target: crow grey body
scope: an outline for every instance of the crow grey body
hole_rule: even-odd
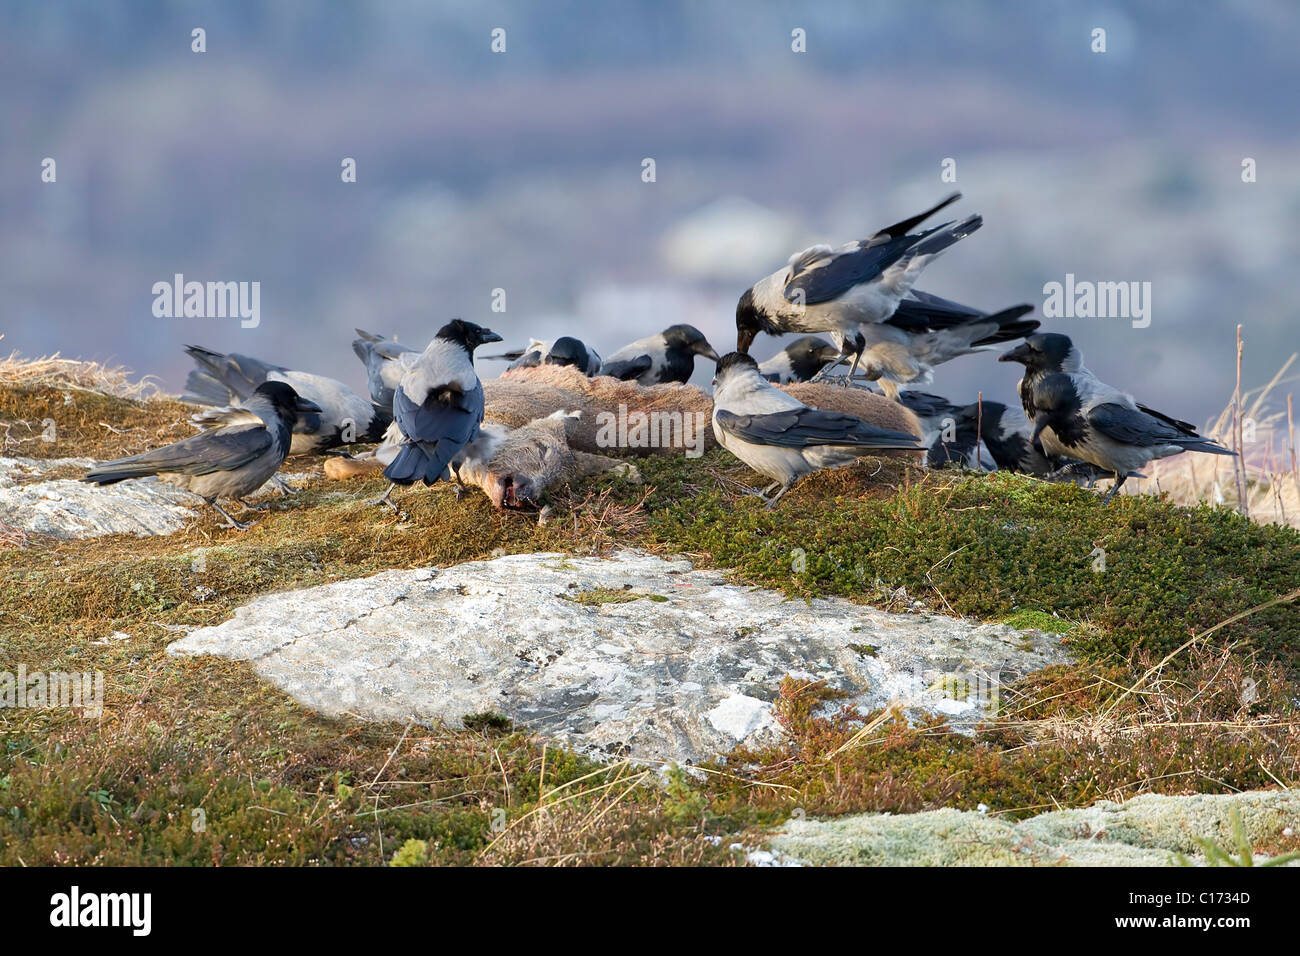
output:
[[[83,481],[103,485],[133,478],[156,476],[165,482],[200,495],[232,525],[241,530],[248,526],[234,520],[217,503],[218,499],[239,500],[259,488],[277,472],[289,452],[292,428],[298,415],[319,414],[320,408],[296,393],[292,387],[280,382],[266,382],[257,386],[240,406],[223,408],[209,419],[209,429],[178,442],[134,456],[103,463],[85,475]]]
[[[236,353],[222,354],[195,346],[187,346],[186,350],[198,367],[190,372],[182,400],[221,407],[246,400],[258,385],[268,381],[282,381],[320,408],[319,414],[300,416],[294,427],[290,455],[319,453],[346,444],[378,441],[391,419],[390,414],[367,401],[342,383],[330,378],[293,370]]]
[[[770,383],[760,373],[756,361],[737,351],[726,356],[718,363],[712,422],[715,436],[722,446],[759,473],[771,479],[781,490],[767,503],[770,508],[799,478],[813,471],[844,465],[876,450],[898,449],[919,450],[918,441],[913,435],[876,428],[852,416],[810,408]]]
[[[928,467],[941,467],[955,463],[988,471],[1000,470],[1033,475],[1042,478],[1070,478],[1089,482],[1110,473],[1072,458],[1048,457],[1033,436],[1033,426],[1019,406],[988,400],[959,407],[941,396],[906,390],[900,393],[899,401],[916,415],[923,428],[923,443],[927,449],[926,463]],[[978,442],[979,458],[974,457]]]
[[[954,422],[958,435],[978,436],[994,464],[994,469],[1047,477],[1065,464],[1062,460],[1051,461],[1032,438],[1033,427],[1017,406],[1013,408],[997,401],[985,401],[961,407],[955,411]]]
[[[603,362],[599,374],[612,376],[621,380],[634,380],[645,386],[673,382],[686,383],[694,372],[694,360],[697,355],[717,361],[719,357],[699,330],[687,324],[677,324],[661,332],[633,342],[617,350]]]
[[[1027,371],[1017,386],[1026,415],[1034,422],[1034,433],[1046,455],[1074,458],[1113,473],[1117,482],[1106,498],[1107,503],[1130,474],[1137,473],[1151,461],[1190,450],[1225,455],[1235,454],[1196,432],[1195,427],[1140,404],[1129,395],[1105,383],[1084,366],[1081,354],[1066,335],[1052,333],[1029,336],[1021,346],[1004,354],[999,360],[1023,363]]]
[[[929,262],[946,248],[980,228],[983,220],[977,215],[912,234],[908,231],[961,196],[955,193],[935,207],[886,228],[865,239],[855,241],[835,249],[826,245],[813,246],[791,257],[786,266],[756,283],[742,295],[736,309],[737,349],[746,353],[759,331],[772,335],[791,333],[828,333],[842,354],[857,354],[855,340],[861,328],[883,322],[891,317]]]
[[[430,485],[447,477],[448,466],[463,447],[477,437],[484,412],[483,390],[473,365],[473,351],[479,344],[502,340],[495,333],[469,322],[454,320],[441,328],[424,352],[406,368],[394,393],[394,418],[402,437],[396,454],[384,470],[384,475],[394,484],[408,485],[420,481]]]
[[[861,355],[858,365],[867,379],[877,381],[888,396],[896,398],[901,385],[927,384],[932,380],[934,367],[958,357],[990,350],[997,344],[1015,340],[1035,331],[1041,323],[1021,318],[1033,309],[1031,305],[1021,305],[989,314],[915,290],[902,299],[894,315],[882,322],[859,326],[850,350]]]

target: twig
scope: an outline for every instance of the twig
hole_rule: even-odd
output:
[[[1292,395],[1288,393],[1287,404],[1288,438],[1292,468],[1292,475],[1298,496],[1300,496],[1300,458],[1297,453],[1295,428],[1293,418],[1293,406]]]
[[[1241,368],[1243,352],[1243,344],[1241,334],[1242,325],[1238,324],[1236,328],[1236,383],[1233,402],[1233,450],[1237,453],[1234,462],[1234,473],[1236,480],[1239,512],[1249,517],[1249,507],[1246,495],[1246,481],[1243,442],[1241,388]]]

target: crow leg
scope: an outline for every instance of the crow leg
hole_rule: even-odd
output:
[[[278,474],[272,476],[271,481],[272,485],[280,492],[281,496],[287,497],[293,489],[284,478]]]
[[[263,502],[256,504],[250,503],[241,497],[233,499],[247,509],[257,511],[267,511],[270,507],[270,502]]]
[[[828,377],[830,373],[844,363],[849,356],[849,353],[843,353],[833,362],[826,365],[809,380],[812,382],[818,382]]]
[[[862,352],[858,352],[853,355],[853,360],[847,373],[842,380],[842,387],[847,388],[853,384],[853,379],[857,371]]]
[[[765,506],[767,510],[773,509],[784,494],[796,483],[792,480],[791,482],[781,485],[780,490],[772,497],[768,500]]]
[[[389,486],[385,492],[380,498],[371,500],[367,502],[370,505],[391,507],[395,514],[399,512],[397,505],[391,501],[391,495],[397,484],[390,482]]]
[[[450,477],[454,480],[453,491],[457,502],[461,501],[466,497],[469,492],[459,472],[459,468],[454,463],[448,465]]]
[[[227,521],[230,526],[236,530],[242,531],[247,530],[253,526],[253,522],[241,522],[236,520],[227,513],[216,501],[211,501],[211,506]]]
[[[1108,504],[1128,478],[1128,473],[1122,474],[1116,472],[1116,482],[1112,488],[1107,494],[1103,500],[1103,506]]]

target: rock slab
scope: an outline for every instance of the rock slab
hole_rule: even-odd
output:
[[[68,467],[87,470],[96,463],[90,459],[48,459],[0,458],[0,522],[28,533],[64,540],[82,539],[114,534],[165,535],[180,530],[204,503],[201,497],[156,480],[131,480],[100,487],[69,479],[42,480],[42,474],[57,468]]]
[[[717,572],[694,570],[690,563],[628,551],[606,558],[537,554],[507,556],[442,569],[399,570],[260,598],[237,610],[232,620],[193,632],[169,646],[171,655],[212,655],[250,661],[259,675],[318,712],[384,721],[458,721],[466,715],[491,712],[585,752],[648,761],[690,763],[724,754],[738,744],[758,745],[780,737],[771,706],[783,676],[826,681],[864,711],[896,703],[911,711],[943,712],[957,724],[973,725],[996,698],[977,691],[992,674],[1020,673],[1069,660],[1057,636],[936,616],[889,613],[839,600],[789,601],[776,592],[727,584]]]
[[[925,866],[1048,865],[1117,866],[1157,866],[1178,863],[1180,854],[1190,862],[1204,862],[1204,848],[1197,840],[1210,840],[1237,858],[1232,820],[1235,811],[1247,841],[1255,847],[1278,845],[1300,828],[1300,790],[1247,792],[1238,794],[1173,796],[1143,795],[1122,803],[1102,801],[1088,808],[1048,812],[1017,822],[978,812],[950,808],[902,815],[862,814],[827,820],[798,819],[788,822],[772,840],[768,851],[781,862],[817,865]]]

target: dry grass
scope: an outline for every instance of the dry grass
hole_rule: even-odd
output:
[[[27,360],[13,353],[0,360],[0,455],[40,459],[63,458],[91,458],[103,460],[141,452],[193,435],[194,429],[187,421],[193,409],[160,392],[150,378],[135,380],[127,369],[52,356]],[[71,477],[73,473],[59,473],[53,477]]]
[[[731,846],[792,812],[905,811],[982,801],[1007,814],[1148,792],[1179,793],[1294,785],[1300,776],[1300,738],[1286,666],[1295,657],[1291,606],[1266,608],[1211,632],[1241,602],[1270,600],[1294,587],[1294,532],[1251,525],[1230,514],[1187,513],[1149,499],[1101,509],[1088,493],[1007,476],[924,475],[903,462],[871,460],[800,483],[785,508],[769,514],[738,492],[754,475],[720,452],[696,461],[664,457],[645,461],[646,486],[596,478],[553,502],[554,518],[540,527],[531,514],[497,513],[480,494],[458,501],[445,489],[400,492],[401,517],[366,504],[383,481],[326,482],[318,462],[293,463],[309,472],[303,491],[272,506],[247,533],[232,532],[206,512],[167,538],[116,537],[64,542],[35,538],[0,561],[0,655],[34,669],[100,669],[109,690],[102,719],[34,709],[0,712],[0,864],[380,864],[403,858],[435,864],[735,864]],[[801,586],[881,602],[855,578],[857,564],[887,570],[916,594],[940,589],[953,604],[984,594],[984,605],[958,608],[984,618],[1006,612],[999,595],[1013,589],[1078,620],[1126,650],[1164,624],[1169,642],[1102,663],[1077,644],[1085,663],[1032,675],[1004,693],[1004,714],[975,739],[952,734],[937,721],[915,728],[884,714],[853,721],[820,718],[826,688],[786,686],[779,706],[792,735],[784,745],[665,780],[623,762],[599,767],[484,714],[459,729],[323,719],[261,680],[246,663],[166,656],[177,630],[221,622],[256,595],[394,568],[452,564],[505,552],[600,549],[623,543],[698,557],[753,584],[789,584],[789,553],[796,543],[813,557]],[[97,366],[51,358],[17,373],[11,355],[0,397],[0,420],[56,417],[62,441],[114,456],[158,444],[173,427],[188,435],[184,408],[161,396],[104,395],[89,389]],[[1072,570],[1096,539],[1120,558],[1105,578]],[[1225,562],[1187,568],[1187,539],[1231,552]],[[190,814],[202,806],[209,829],[194,833]],[[1170,657],[1191,632],[1204,637]],[[939,560],[965,545],[960,562]]]
[[[1241,394],[1241,414],[1235,415],[1235,400],[1230,400],[1222,412],[1202,432],[1226,447],[1240,449],[1245,493],[1240,493],[1236,459],[1214,455],[1184,454],[1150,463],[1147,481],[1130,480],[1123,491],[1134,494],[1153,491],[1167,494],[1172,502],[1185,505],[1205,503],[1235,507],[1257,522],[1300,527],[1300,464],[1297,459],[1298,427],[1292,394],[1281,395],[1280,387],[1298,380],[1296,375],[1286,376],[1298,359],[1294,353],[1265,386]]]
[[[97,362],[63,358],[58,354],[36,358],[23,358],[15,351],[0,360],[0,386],[42,386],[83,389],[121,398],[141,400],[161,393],[152,375],[137,379],[126,367],[105,365]]]

